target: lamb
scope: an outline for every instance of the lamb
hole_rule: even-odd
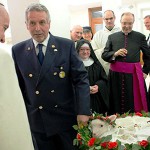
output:
[[[111,121],[112,122],[115,121],[116,125],[115,127],[112,127],[111,123],[109,125],[107,121],[104,121],[99,119],[95,119],[91,121],[91,131],[93,135],[93,137],[99,138],[104,137],[108,135],[112,135],[112,141],[120,140],[123,144],[126,143],[130,143],[128,144],[135,143],[140,140],[145,140],[149,137],[150,133],[150,118],[148,117],[132,116],[134,117],[129,116],[124,118],[117,118],[116,120],[116,115],[113,115],[108,117]]]

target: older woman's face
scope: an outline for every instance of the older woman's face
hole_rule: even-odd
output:
[[[89,41],[90,43],[92,39],[92,33],[90,32],[85,32],[84,34],[84,31],[82,35],[83,37],[83,38]]]
[[[83,59],[88,59],[90,56],[90,48],[85,46],[82,46],[79,50],[79,55],[81,58],[81,59],[85,60]]]

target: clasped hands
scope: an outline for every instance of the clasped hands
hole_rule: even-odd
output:
[[[92,86],[90,86],[90,94],[94,94],[98,92],[98,86],[96,85]]]

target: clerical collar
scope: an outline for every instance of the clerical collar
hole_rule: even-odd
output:
[[[85,67],[91,66],[94,62],[94,60],[90,57],[88,58],[83,60],[82,58],[82,60],[84,64]]]
[[[115,27],[113,26],[114,27],[110,29],[105,26],[106,29],[110,31]]]
[[[122,31],[122,32],[124,35],[128,35],[131,34],[132,31],[126,34]]]

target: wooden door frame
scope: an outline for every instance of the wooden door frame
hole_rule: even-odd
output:
[[[102,7],[94,7],[92,8],[88,8],[89,22],[90,27],[91,26],[93,33],[94,34],[95,33],[94,24],[95,21],[99,21],[98,20],[102,23],[103,23],[102,17],[100,18],[94,18],[94,22],[91,21],[93,21],[92,14],[92,12],[97,11],[102,11]]]

